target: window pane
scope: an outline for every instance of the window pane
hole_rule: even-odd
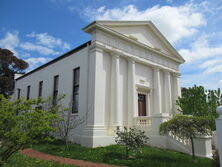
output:
[[[21,98],[20,97],[21,89],[17,89],[18,93],[17,95],[17,99]]]
[[[31,88],[30,84],[27,88],[27,101],[30,97],[30,86]]]
[[[58,91],[58,85],[59,79],[59,75],[55,76],[54,77],[54,82],[53,95],[53,105],[56,105],[57,101]]]
[[[78,113],[79,99],[79,83],[80,73],[80,69],[79,67],[73,70],[73,76],[74,74],[73,79],[73,97],[72,102],[73,100],[72,105],[72,113]]]
[[[80,68],[78,68],[74,70],[74,85],[79,85],[79,80]]]
[[[43,96],[42,95],[42,93],[43,81],[40,81],[39,84],[39,97]]]

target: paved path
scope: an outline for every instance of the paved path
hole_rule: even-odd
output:
[[[55,161],[60,163],[67,164],[76,165],[82,167],[121,167],[119,166],[111,165],[99,163],[89,162],[90,161],[77,160],[68,158],[58,157],[60,156],[55,156],[48,154],[43,153],[35,150],[29,149],[25,149],[20,151],[21,153],[30,157],[36,158],[40,159],[45,160]]]

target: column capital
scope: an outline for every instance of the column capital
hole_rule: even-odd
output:
[[[170,71],[163,70],[165,71],[163,72],[167,75],[170,75]]]
[[[97,52],[103,53],[103,49],[99,48],[95,46],[91,46],[93,47],[90,47],[89,51],[90,53]]]
[[[109,53],[112,57],[119,58],[121,56],[115,52],[109,52]]]
[[[174,73],[176,72],[172,73],[174,77],[176,77],[180,78],[181,74],[182,73],[177,72],[179,73]]]
[[[160,71],[160,68],[156,66],[154,66],[151,68],[155,71]]]
[[[130,57],[129,58],[128,56],[127,61],[133,63],[131,64],[135,64],[135,60]]]

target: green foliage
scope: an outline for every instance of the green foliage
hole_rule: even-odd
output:
[[[134,128],[129,128],[129,131],[125,126],[122,132],[119,127],[117,127],[116,134],[115,142],[118,144],[123,145],[126,147],[126,156],[128,159],[129,155],[130,150],[131,151],[136,152],[140,151],[140,148],[146,144],[148,139],[148,138],[145,134],[145,132]]]
[[[44,141],[50,141],[53,139],[49,135],[50,132],[56,131],[56,128],[52,126],[55,122],[59,120],[59,115],[55,112],[55,108],[48,108],[48,110],[43,110],[40,108],[35,106],[43,105],[48,102],[41,99],[35,100],[32,99],[28,100],[21,99],[14,101],[9,100],[11,99],[6,98],[2,95],[0,95],[0,140],[1,144],[0,149],[0,166],[9,159],[9,157],[15,153],[19,150],[32,144]]]
[[[214,118],[214,120],[217,116],[218,118],[218,115],[216,111],[216,108],[220,105],[222,105],[222,95],[219,87],[218,90],[208,90],[207,95],[208,113],[209,112],[208,114]]]
[[[194,87],[190,88],[183,88],[182,93],[182,97],[179,97],[177,101],[176,100],[176,104],[181,108],[178,110],[184,114],[186,114],[198,116],[204,116],[208,112],[206,98],[207,97],[205,93],[204,87],[195,85]]]
[[[141,147],[142,154],[135,154],[135,159],[125,159],[125,146],[121,145],[112,145],[104,147],[91,148],[83,147],[79,145],[75,144],[70,144],[69,149],[66,149],[66,143],[53,143],[37,145],[33,146],[33,148],[42,152],[50,154],[68,158],[84,160],[89,161],[100,163],[114,164],[115,165],[133,167],[212,167],[212,160],[207,158],[201,158],[197,157],[194,162],[192,159],[192,156],[174,151],[163,149],[156,148],[148,146]]]
[[[3,167],[75,167],[72,165],[67,165],[51,161],[43,160],[38,159],[29,157],[28,156],[22,155],[18,153],[14,154],[9,160],[8,163],[4,164]]]
[[[219,117],[218,116],[218,114],[216,112],[217,105],[218,106],[222,104],[222,95],[220,90],[218,87],[218,90],[209,90],[205,91],[203,86],[195,86],[191,88],[183,88],[182,91],[182,97],[179,97],[176,103],[179,107],[179,111],[183,113],[184,114],[198,116],[203,116],[207,118],[210,124],[210,128],[211,130],[215,130],[216,129],[215,124],[215,118]]]
[[[192,151],[193,157],[193,159],[195,155],[194,152],[193,138],[197,137],[199,135],[211,135],[211,131],[209,129],[209,120],[204,117],[191,116],[183,115],[178,115],[168,121],[161,123],[159,130],[160,134],[163,135],[170,133],[184,139],[190,139],[192,147]]]

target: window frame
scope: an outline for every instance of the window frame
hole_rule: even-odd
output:
[[[19,88],[17,88],[17,100],[20,99],[21,91],[21,89]]]
[[[53,99],[52,104],[55,105],[57,104],[57,100],[56,102],[58,96],[58,92],[59,82],[59,75],[55,75],[54,77],[53,88]]]
[[[79,95],[80,79],[80,67],[76,67],[78,68],[73,69],[73,88],[72,103],[72,114],[78,114],[79,110]]]
[[[38,97],[42,97],[42,93],[43,85],[43,81],[39,81],[39,88]]]
[[[29,100],[30,98],[31,85],[28,85],[27,88],[27,93],[26,100]]]

